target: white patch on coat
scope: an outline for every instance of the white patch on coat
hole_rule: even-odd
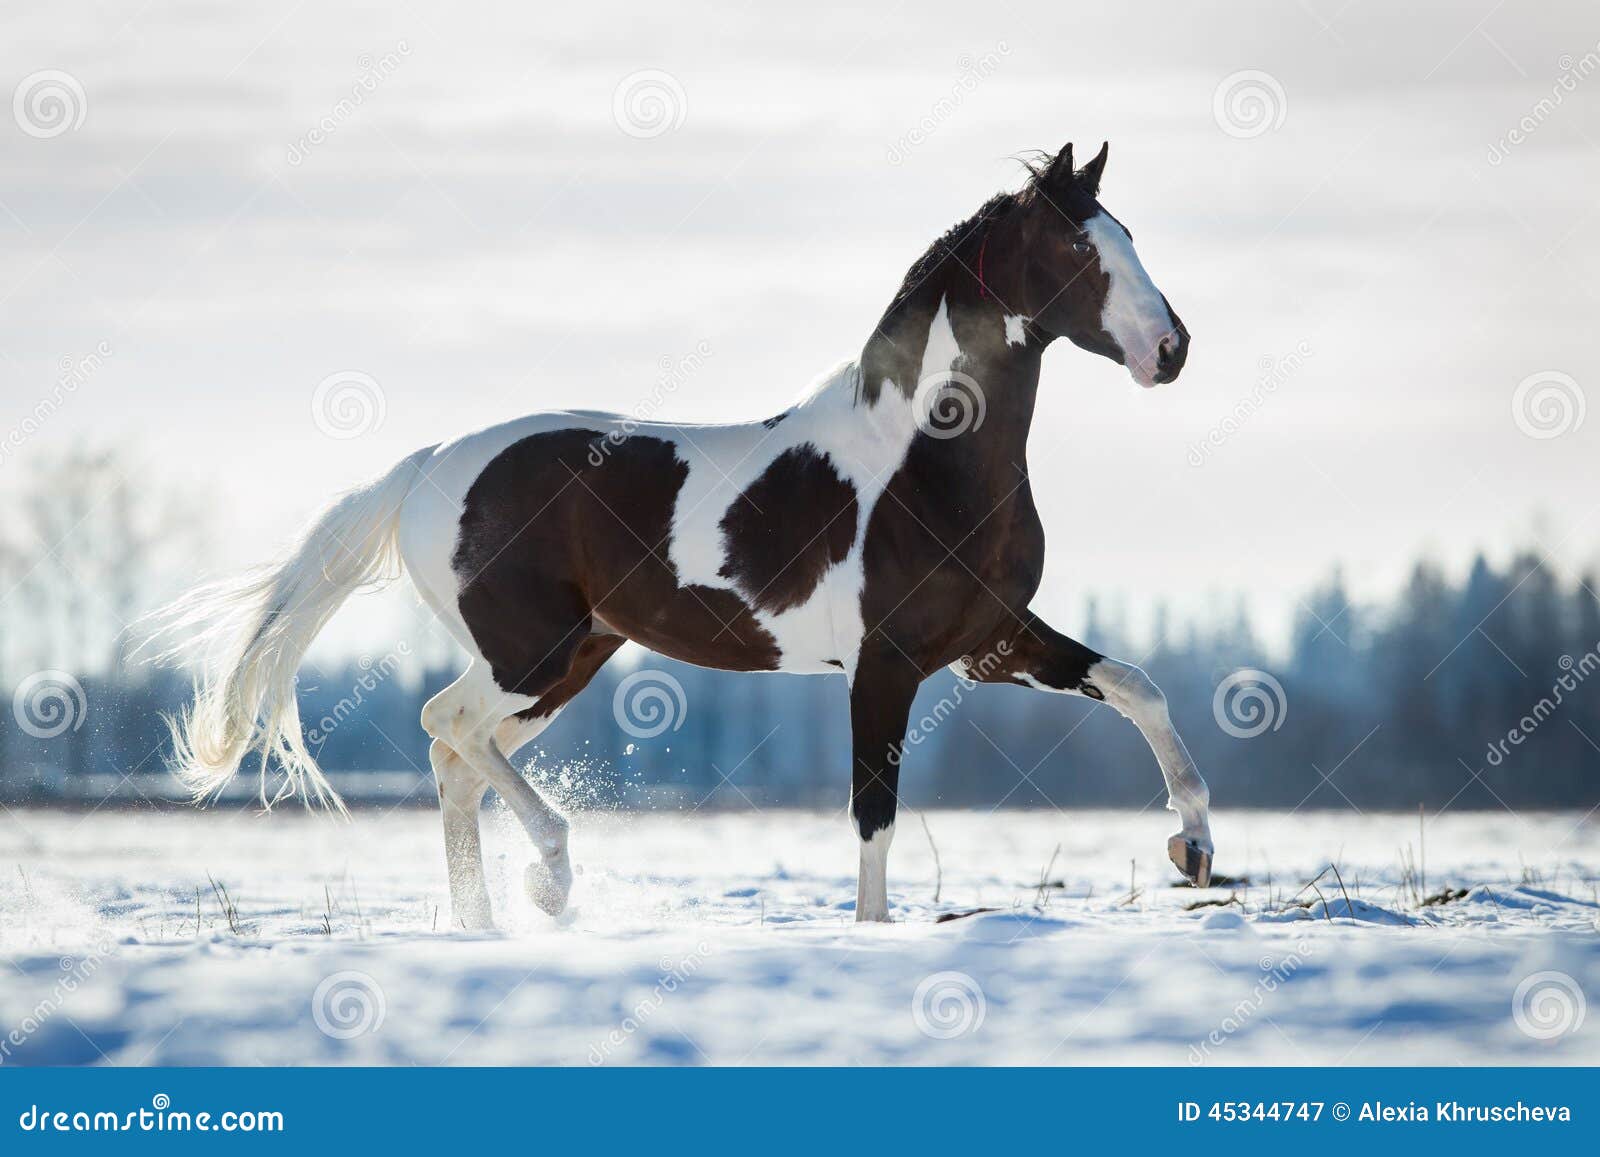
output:
[[[1172,317],[1161,294],[1142,265],[1127,234],[1117,222],[1103,211],[1086,221],[1084,229],[1098,253],[1100,265],[1111,281],[1102,310],[1102,326],[1123,351],[1125,364],[1137,382],[1146,386],[1154,385],[1160,343],[1173,331]]]
[[[1026,341],[1026,326],[1032,319],[1022,315],[1005,315],[1004,322],[1005,339],[1008,346],[1023,346]]]

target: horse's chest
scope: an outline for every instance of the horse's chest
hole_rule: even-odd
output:
[[[988,636],[998,623],[1025,610],[1043,578],[1044,534],[1025,477],[1007,491],[949,484],[943,475],[906,471],[894,479],[869,518],[864,546],[863,614],[868,633],[878,629],[931,670]]]

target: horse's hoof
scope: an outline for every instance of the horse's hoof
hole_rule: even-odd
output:
[[[570,861],[564,855],[554,860],[530,863],[525,872],[525,889],[531,901],[542,911],[552,917],[557,917],[566,909],[573,879]]]
[[[1194,841],[1180,834],[1170,837],[1168,844],[1169,857],[1178,870],[1197,887],[1204,888],[1210,885],[1212,866],[1212,853],[1202,848]]]

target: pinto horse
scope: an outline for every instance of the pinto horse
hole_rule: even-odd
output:
[[[1070,145],[1033,165],[1021,191],[999,194],[933,244],[911,269],[856,360],[832,372],[787,411],[761,422],[677,426],[588,411],[538,413],[415,452],[382,477],[333,503],[279,565],[191,592],[158,617],[169,655],[201,650],[196,700],[174,724],[177,769],[200,798],[217,791],[251,750],[261,752],[264,802],[269,761],[284,773],[281,788],[342,807],[304,743],[295,702],[295,671],[314,636],[353,590],[402,567],[470,659],[464,673],[421,711],[439,792],[454,921],[469,929],[493,922],[479,842],[479,804],[491,788],[507,802],[541,854],[526,872],[530,898],[552,915],[565,908],[571,884],[568,823],[515,768],[508,757],[539,734],[627,639],[684,662],[728,670],[842,673],[849,686],[853,752],[850,812],[860,842],[856,920],[889,919],[886,867],[896,814],[899,767],[912,700],[922,680],[946,665],[968,679],[1085,696],[1109,704],[1137,725],[1153,750],[1183,829],[1169,840],[1169,857],[1197,885],[1208,884],[1212,857],[1207,788],[1171,723],[1163,695],[1139,667],[1104,656],[1049,627],[1028,607],[1042,579],[1045,542],[1024,462],[1044,352],[1059,337],[1122,364],[1143,387],[1173,381],[1184,366],[1190,336],[1136,256],[1128,230],[1097,201],[1107,150],[1075,169]]]

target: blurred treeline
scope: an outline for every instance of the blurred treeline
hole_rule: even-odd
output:
[[[1417,563],[1405,588],[1386,606],[1352,606],[1337,574],[1303,599],[1286,654],[1268,653],[1242,611],[1221,624],[1171,624],[1158,614],[1153,638],[1132,639],[1089,601],[1084,642],[1144,666],[1166,693],[1175,722],[1212,787],[1214,800],[1232,806],[1402,808],[1594,807],[1600,797],[1600,585],[1591,575],[1564,583],[1531,552],[1499,568],[1480,558],[1459,583],[1428,562]],[[195,577],[203,545],[193,513],[130,489],[130,472],[111,459],[84,456],[39,474],[10,504],[14,517],[0,543],[0,796],[71,794],[71,783],[160,775],[164,748],[160,713],[182,704],[187,677],[125,662],[123,626],[140,611]],[[842,807],[848,786],[848,708],[843,678],[728,674],[685,666],[627,648],[520,759],[573,803],[737,807],[789,804]],[[967,685],[943,671],[927,680],[912,715],[923,737],[906,755],[900,791],[909,803],[983,807],[1159,806],[1165,796],[1154,759],[1131,724],[1091,701],[1016,688]],[[422,703],[455,675],[441,647],[376,640],[366,658],[301,672],[301,713],[326,770],[427,772],[427,741],[416,721]],[[46,736],[17,690],[40,671],[68,672],[82,688],[82,724]],[[645,739],[619,728],[618,711],[650,726],[618,693],[620,681],[640,669],[665,672],[682,687],[681,709],[671,689],[657,703],[675,725]],[[1250,703],[1217,693],[1229,676],[1245,667],[1267,672],[1282,688]]]

